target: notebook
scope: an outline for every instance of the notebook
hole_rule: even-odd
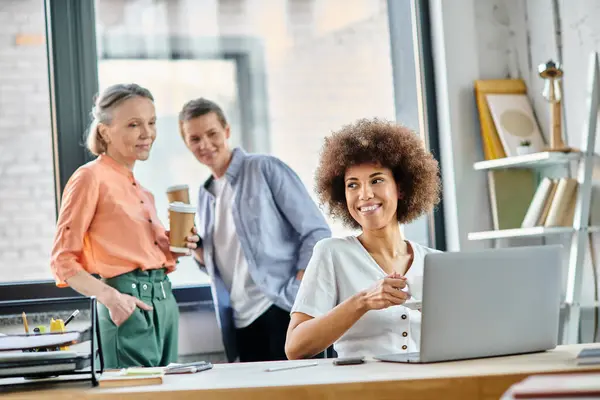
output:
[[[542,375],[530,376],[523,381],[513,386],[511,390],[513,398],[518,399],[564,398],[596,396],[600,396],[600,373],[584,373],[582,374],[564,374]]]
[[[98,380],[99,386],[102,387],[124,387],[135,386],[158,385],[163,383],[163,374],[135,375],[131,375],[123,374],[121,370],[110,370],[104,372]]]
[[[581,350],[577,357],[576,361],[578,365],[585,365],[600,364],[600,347],[596,348],[589,348]]]

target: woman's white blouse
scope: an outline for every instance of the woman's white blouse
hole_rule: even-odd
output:
[[[301,285],[291,312],[300,312],[316,318],[325,314],[338,305],[357,293],[372,286],[387,275],[366,250],[354,235],[343,238],[332,238],[320,240],[314,248],[312,257],[303,277]],[[333,346],[339,357],[366,356],[419,351],[421,318],[421,312],[402,306],[393,306],[386,309],[369,311],[346,332]],[[421,285],[425,254],[439,251],[408,241],[415,255],[412,264],[406,276],[408,283]],[[422,293],[422,288],[417,289]]]

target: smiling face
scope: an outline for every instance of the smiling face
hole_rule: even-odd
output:
[[[344,179],[346,203],[351,215],[364,230],[377,230],[382,229],[392,223],[398,224],[397,209],[399,197],[399,191],[391,170],[374,164],[361,164],[347,168]]]
[[[227,167],[231,158],[231,151],[228,142],[230,135],[230,129],[229,125],[223,126],[216,113],[210,112],[206,114],[183,122],[181,127],[186,145],[189,149],[201,163],[209,167],[218,178],[223,175]]]
[[[98,127],[99,132],[107,147],[106,153],[118,162],[128,166],[133,166],[136,160],[147,160],[153,143],[156,138],[156,130],[155,126],[156,120],[155,108],[153,103],[150,99],[137,96],[124,101],[113,109],[110,114],[110,123],[106,124],[101,123]]]

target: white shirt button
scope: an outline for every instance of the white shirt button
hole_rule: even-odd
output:
[[[130,286],[134,289],[136,288],[136,284],[134,283]]]
[[[145,290],[149,287],[148,286],[147,284],[143,284],[142,288],[144,289],[142,290]]]

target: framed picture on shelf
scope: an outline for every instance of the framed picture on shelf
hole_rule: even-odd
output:
[[[525,82],[521,79],[493,79],[491,80],[477,80],[474,82],[475,96],[480,125],[480,131],[484,156],[485,160],[489,160],[505,158],[506,154],[501,142],[489,109],[486,97],[489,94],[527,94],[527,88]]]
[[[507,156],[516,156],[522,154],[521,145],[526,142],[530,148],[528,152],[533,153],[543,151],[545,143],[538,124],[533,112],[530,100],[526,94],[487,94],[486,97],[491,114],[499,136]]]

